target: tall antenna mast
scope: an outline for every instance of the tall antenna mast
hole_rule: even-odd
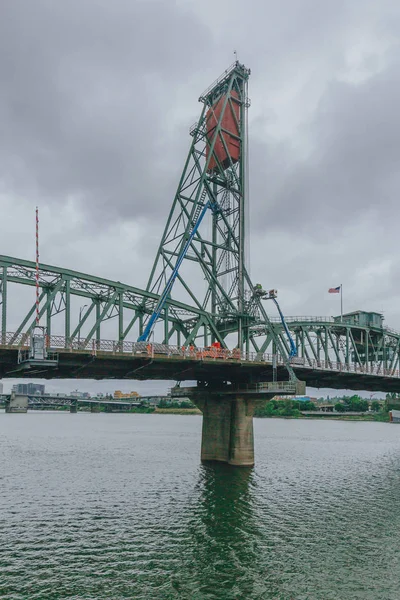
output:
[[[39,312],[39,224],[38,207],[36,207],[36,271],[35,275],[36,283],[36,325],[39,326],[40,315]]]

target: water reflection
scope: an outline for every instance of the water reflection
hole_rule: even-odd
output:
[[[258,540],[260,536],[253,508],[253,498],[255,483],[253,470],[245,468],[238,469],[227,465],[215,463],[201,466],[199,475],[197,502],[190,525],[191,536],[190,541],[191,550],[188,568],[192,571],[191,580],[196,583],[193,598],[217,598],[222,600],[233,598],[261,598],[256,574],[258,557]]]

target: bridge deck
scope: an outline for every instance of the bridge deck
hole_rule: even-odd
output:
[[[25,369],[18,361],[18,351],[22,345],[0,345],[0,378],[15,377],[98,379],[132,379],[145,380],[149,379],[186,381],[205,380],[223,380],[241,383],[268,381],[272,380],[273,355],[251,353],[238,355],[235,351],[221,351],[213,356],[210,351],[196,348],[191,350],[157,344],[139,344],[125,342],[122,346],[110,341],[99,341],[92,348],[62,347],[63,338],[57,337],[57,344],[50,343],[51,350],[58,352],[58,363],[56,367],[43,366]],[[366,366],[304,359],[293,359],[292,366],[298,377],[310,386],[340,389],[368,390],[388,392],[400,390],[400,371],[383,370],[379,366],[368,370]],[[287,378],[287,373],[283,360],[277,359],[277,378],[282,380]]]

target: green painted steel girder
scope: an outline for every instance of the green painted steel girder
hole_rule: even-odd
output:
[[[116,317],[114,342],[123,342],[134,325],[139,326],[145,313],[149,314],[156,298],[156,294],[117,282],[47,265],[40,265],[40,315],[46,317],[46,324],[52,328],[52,334],[64,335],[68,329],[66,325],[66,302],[70,305],[70,341],[79,337],[82,326],[86,325],[87,333],[83,336],[84,344],[90,338],[100,341],[100,326],[110,319]],[[294,338],[298,340],[298,352],[296,370],[312,365],[316,369],[322,366],[329,367],[333,373],[321,372],[314,383],[335,387],[334,373],[338,366],[348,367],[349,374],[342,381],[351,386],[351,368],[358,369],[358,386],[363,385],[360,367],[367,375],[364,385],[370,386],[371,373],[396,372],[400,364],[400,333],[385,327],[364,327],[347,322],[338,322],[329,318],[288,318],[287,322]],[[165,342],[186,345],[195,343],[196,339],[206,340],[210,333],[217,339],[224,340],[224,335],[218,327],[218,321],[213,315],[195,307],[169,299],[162,326],[162,334]],[[7,319],[16,316],[8,314],[13,310],[7,310],[8,293],[13,285],[27,285],[30,290],[34,284],[35,263],[10,257],[0,256],[0,277],[2,309],[2,333],[7,334]],[[289,348],[282,324],[274,319],[263,321],[259,318],[249,326],[250,340],[259,355],[268,354],[286,357]],[[19,324],[9,342],[15,342],[20,334],[29,332],[35,322],[35,305],[32,301],[32,306],[26,314],[19,315]],[[72,296],[82,297],[89,300],[86,310],[78,317],[72,309]],[[65,314],[62,323],[52,321],[61,314]]]
[[[336,319],[319,317],[291,318],[287,317],[287,324],[297,342],[298,354],[297,362],[304,360],[306,365],[314,361],[315,365],[330,364],[352,365],[364,368],[366,372],[389,370],[394,373],[400,363],[400,333],[385,327],[361,326],[349,321],[340,322]],[[260,351],[275,354],[272,337],[268,337],[269,327],[258,324],[251,331],[251,335],[255,336],[264,334],[266,336]],[[282,345],[286,345],[286,336],[281,324],[271,320],[282,341]]]
[[[132,330],[133,326],[143,320],[143,316],[151,313],[158,298],[157,294],[118,282],[82,273],[45,264],[39,264],[40,316],[46,316],[46,326],[48,333],[58,333],[72,341],[81,334],[83,325],[88,330],[84,337],[85,341],[93,336],[99,341],[101,323],[115,317],[117,324],[115,338],[121,343]],[[7,318],[11,318],[7,309],[7,288],[11,285],[35,286],[35,263],[31,261],[0,255],[0,288],[2,337],[10,330],[7,324]],[[166,306],[163,333],[163,337],[170,339],[178,331],[186,337],[190,336],[190,329],[184,323],[197,323],[200,319],[203,324],[212,320],[210,315],[200,307],[192,306],[178,300],[168,299]],[[34,298],[32,294],[32,306],[27,313],[18,316],[18,325],[12,328],[16,336],[23,332],[28,334],[35,324],[34,314],[35,310]],[[77,314],[72,311],[72,297],[88,301],[88,305],[80,321]],[[55,323],[55,318],[63,313],[63,325],[60,329],[60,322]],[[13,323],[16,317],[13,313]]]

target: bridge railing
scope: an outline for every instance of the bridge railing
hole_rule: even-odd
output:
[[[287,323],[300,322],[308,322],[306,323],[315,322],[319,322],[323,323],[327,322],[330,323],[334,323],[335,321],[333,317],[315,316],[285,316],[285,320]],[[281,317],[269,317],[269,320],[274,323],[281,323]]]
[[[296,357],[289,362],[295,367],[299,367],[310,368],[314,370],[333,371],[339,372],[381,376],[400,378],[400,373],[399,369],[390,369],[384,368],[382,364],[369,364],[347,363],[332,361],[319,361],[314,359],[302,358],[298,358]]]
[[[93,340],[79,339],[69,340],[62,336],[52,336],[47,336],[46,343],[48,351],[81,352],[89,352],[94,356],[98,353],[129,354],[135,356],[166,358],[178,358],[186,360],[246,362],[266,363],[270,365],[285,366],[285,360],[281,355],[277,354],[254,352],[242,352],[237,349],[226,349],[210,347],[200,348],[193,346],[176,346],[154,343],[105,340]],[[338,362],[330,360],[318,360],[305,357],[293,357],[290,362],[295,369],[306,369],[373,376],[400,378],[399,370],[385,368],[382,363],[376,364],[363,364]],[[0,337],[1,347],[11,347],[21,350],[29,349],[29,337],[27,333],[7,333]]]

